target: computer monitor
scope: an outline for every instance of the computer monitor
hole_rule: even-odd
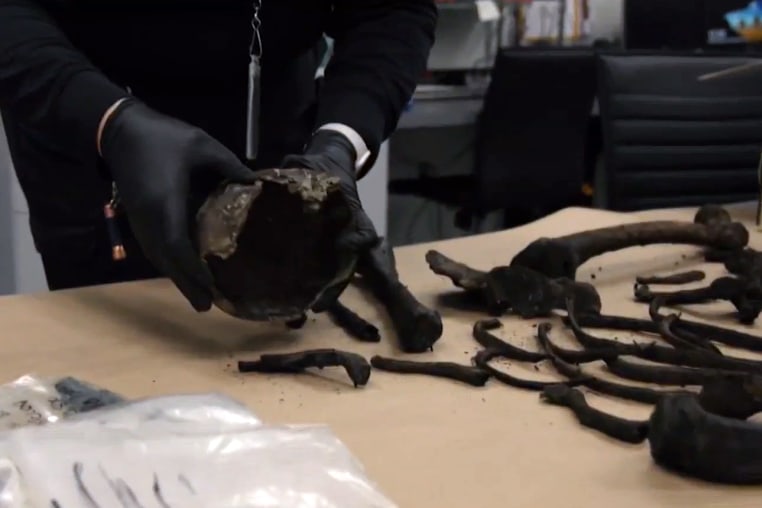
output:
[[[730,45],[735,46],[746,46],[745,42],[727,23],[725,16],[728,12],[746,8],[750,4],[752,0],[704,0],[705,6],[706,43],[708,47],[717,48]]]
[[[635,50],[692,50],[704,47],[706,43],[706,25],[705,0],[625,0],[623,14],[624,34],[624,45],[626,49]]]

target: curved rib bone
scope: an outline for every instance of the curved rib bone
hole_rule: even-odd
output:
[[[741,223],[720,221],[707,224],[673,221],[651,221],[589,230],[556,238],[540,238],[531,243],[513,258],[510,266],[523,266],[535,270],[552,278],[565,277],[571,279],[575,278],[578,267],[593,257],[630,247],[657,244],[687,244],[726,250],[741,249],[748,243],[749,233]]]
[[[672,285],[677,285],[686,284],[694,282],[698,282],[704,280],[706,276],[705,272],[697,270],[690,270],[692,271],[679,272],[661,276],[651,275],[653,276],[637,276],[636,279],[637,283],[646,285],[648,284],[655,285],[659,284]]]
[[[646,285],[636,285],[634,293],[637,300],[643,302],[650,302],[659,297],[665,305],[703,304],[718,300],[727,301],[734,305],[738,313],[738,319],[743,324],[752,324],[762,310],[762,286],[750,279],[725,276],[715,279],[709,286],[700,288],[670,292],[654,292]]]
[[[558,406],[566,407],[571,410],[581,425],[598,431],[608,436],[621,441],[634,444],[642,443],[648,436],[648,422],[628,420],[611,415],[589,406],[583,393],[580,390],[561,384],[546,387],[540,396],[544,402]]]

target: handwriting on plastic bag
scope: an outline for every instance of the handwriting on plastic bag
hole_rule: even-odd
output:
[[[0,428],[5,429],[13,429],[31,424],[39,425],[56,421],[65,414],[63,402],[60,398],[48,398],[46,401],[47,408],[39,408],[26,399],[15,401],[0,407]]]
[[[145,492],[146,486],[132,486],[121,478],[113,478],[102,465],[98,465],[98,475],[101,485],[93,485],[93,481],[86,482],[84,478],[84,466],[81,462],[77,462],[72,465],[73,478],[80,496],[86,501],[88,506],[92,508],[108,507],[114,506],[117,501],[121,506],[131,508],[142,508],[148,506],[146,503],[148,499],[152,499],[162,508],[171,508],[164,495],[165,487],[170,483],[183,489],[187,495],[194,496],[196,492],[188,478],[182,474],[177,474],[173,482],[161,481],[156,473],[153,474],[153,481],[150,487],[151,493]],[[50,504],[52,508],[63,508],[62,503],[55,499],[51,499]],[[102,488],[104,483],[108,487],[105,492]]]

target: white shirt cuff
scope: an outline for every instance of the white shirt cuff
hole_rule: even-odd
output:
[[[317,131],[326,130],[330,130],[342,134],[353,146],[356,154],[355,165],[355,172],[358,173],[362,170],[371,155],[371,153],[362,137],[352,128],[344,124],[338,123],[328,123],[318,128]]]

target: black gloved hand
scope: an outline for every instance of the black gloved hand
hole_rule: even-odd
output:
[[[363,208],[358,195],[354,163],[356,157],[354,148],[347,138],[341,134],[333,131],[324,130],[316,132],[302,155],[290,155],[284,158],[281,167],[286,168],[301,168],[326,172],[331,175],[339,178],[342,191],[348,201],[353,217],[353,226],[338,240],[340,248],[355,252],[361,252],[375,245],[379,240],[372,222],[368,217]]]
[[[349,255],[357,255],[375,246],[380,240],[373,224],[363,209],[357,190],[354,162],[356,158],[354,148],[347,138],[336,132],[325,130],[316,133],[310,141],[303,154],[286,156],[281,164],[282,168],[302,168],[317,171],[324,171],[331,175],[339,178],[342,191],[346,198],[352,213],[352,222],[349,228],[337,239],[339,252],[343,252]],[[323,312],[338,299],[349,283],[349,279],[326,290],[312,308],[313,312]]]
[[[211,309],[213,278],[191,239],[191,222],[196,211],[191,204],[191,197],[194,193],[199,200],[224,180],[247,181],[253,173],[229,150],[202,130],[157,112],[136,100],[129,99],[120,105],[105,124],[100,143],[102,156],[116,184],[121,201],[134,234],[148,259],[173,282],[198,312]]]

